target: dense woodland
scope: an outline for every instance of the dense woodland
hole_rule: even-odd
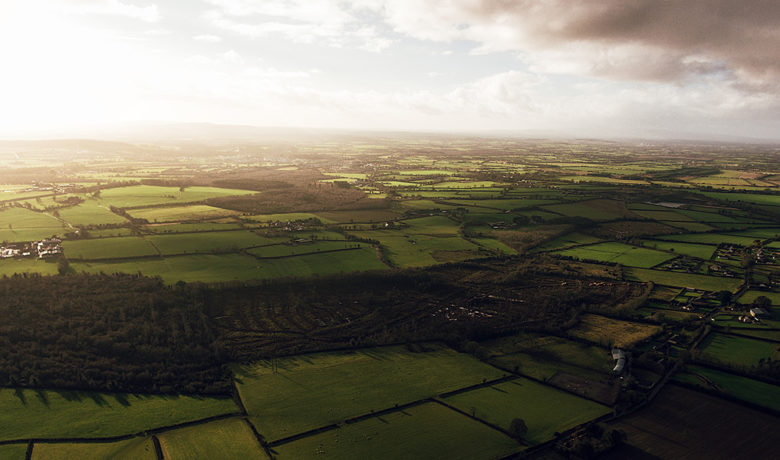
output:
[[[229,376],[222,368],[215,335],[208,317],[204,314],[198,290],[191,288],[166,288],[159,279],[129,275],[69,275],[48,277],[34,276],[16,276],[0,280],[0,314],[5,320],[0,326],[0,386],[12,386],[146,392],[225,393],[229,391]]]
[[[498,260],[497,265],[466,263],[431,269],[316,278],[303,283],[297,280],[211,286],[181,283],[169,288],[160,279],[133,275],[102,275],[16,276],[0,279],[0,315],[7,320],[0,326],[0,386],[33,387],[197,394],[229,393],[231,388],[227,362],[331,349],[441,339],[453,345],[527,328],[552,330],[572,323],[578,312],[596,304],[617,305],[642,292],[630,283],[600,283],[596,288],[585,281],[562,283],[561,278],[529,273],[528,266],[510,266]]]

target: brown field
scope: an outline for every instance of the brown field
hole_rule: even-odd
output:
[[[660,326],[637,323],[613,319],[593,314],[586,314],[581,316],[579,324],[567,332],[570,336],[584,339],[588,341],[605,345],[611,344],[615,346],[623,347],[627,347],[632,345],[651,336],[661,330]]]
[[[610,428],[622,429],[627,435],[628,446],[610,454],[607,458],[641,458],[688,459],[749,459],[770,458],[777,447],[777,431],[780,426],[780,419],[718,398],[673,385],[668,385],[649,406],[631,415],[610,423]]]

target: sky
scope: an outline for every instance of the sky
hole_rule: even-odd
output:
[[[442,131],[460,133],[503,131],[531,135],[630,138],[726,138],[780,140],[780,1],[769,0],[251,0],[0,0],[0,137],[17,137],[142,121],[183,122],[370,130]]]

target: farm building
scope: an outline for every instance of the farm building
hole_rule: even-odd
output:
[[[770,318],[770,316],[768,312],[764,309],[759,307],[754,308],[750,309],[750,315],[755,318]]]
[[[620,349],[614,348],[612,350],[612,356],[616,363],[614,368],[612,372],[617,375],[622,374],[624,370],[626,361],[626,357],[624,351]]]

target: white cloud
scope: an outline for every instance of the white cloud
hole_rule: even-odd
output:
[[[118,0],[78,0],[74,1],[58,0],[60,6],[85,14],[110,15],[122,16],[140,20],[151,23],[159,21],[160,17],[159,9],[157,5],[147,3],[143,5],[138,5],[130,2]]]
[[[204,18],[214,26],[229,32],[253,38],[264,38],[272,36],[281,36],[295,43],[314,44],[322,44],[334,47],[350,47],[376,53],[383,51],[392,45],[396,40],[378,32],[375,25],[369,24],[364,15],[374,12],[374,9],[360,3],[339,2],[328,0],[270,0],[259,2],[247,0],[205,0],[215,7],[204,13]]]
[[[214,43],[218,43],[222,41],[222,39],[220,36],[207,34],[199,34],[201,35],[196,35],[191,38],[195,41],[202,42]]]

